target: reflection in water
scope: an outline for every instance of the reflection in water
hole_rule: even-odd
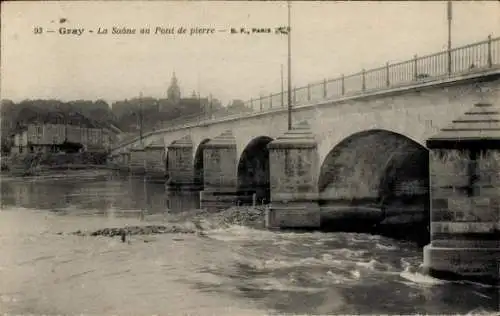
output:
[[[163,183],[148,182],[143,176],[127,176],[116,174],[104,174],[97,177],[92,173],[87,177],[80,175],[74,178],[70,176],[63,178],[57,177],[14,179],[3,181],[1,189],[2,199],[2,204],[55,211],[63,211],[70,207],[93,210],[97,213],[115,212],[116,210],[127,211],[139,211],[144,214],[161,214],[167,212],[177,212],[195,209],[199,209],[199,192],[193,191],[168,191]]]
[[[68,232],[135,225],[172,223],[194,227],[190,212],[176,222],[167,216],[154,216],[198,208],[198,192],[166,192],[164,185],[146,182],[143,178],[114,175],[108,172],[83,172],[79,171],[58,176],[18,179],[0,177],[1,191],[0,234],[0,313],[63,315],[83,314],[105,315],[264,315],[269,313],[332,314],[449,314],[498,310],[499,292],[497,288],[442,281],[420,274],[417,269],[422,261],[422,249],[412,244],[372,235],[347,233],[301,233],[264,231],[236,225],[221,225],[204,229],[202,236],[186,234],[142,235],[130,236],[127,243],[122,243],[119,238],[74,236]],[[210,220],[217,215],[209,212],[201,215]]]
[[[175,212],[183,211],[188,210],[199,209],[200,203],[199,191],[167,191],[166,196],[167,194],[167,207],[170,211]]]

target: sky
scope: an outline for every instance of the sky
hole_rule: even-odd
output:
[[[183,95],[190,95],[194,89],[203,96],[210,94],[226,103],[233,99],[248,99],[281,91],[281,64],[284,68],[285,88],[287,73],[287,36],[274,33],[275,27],[287,26],[287,2],[280,2],[128,1],[25,2],[11,1],[1,3],[1,98],[18,102],[25,99],[54,98],[66,101],[80,99],[113,101],[133,98],[141,94],[157,98],[164,98],[174,70]],[[446,2],[435,1],[425,2],[295,2],[291,4],[292,84],[297,87],[322,80],[381,66],[388,62],[404,61],[416,54],[420,56],[447,49],[447,23]],[[490,34],[494,37],[500,36],[500,1],[495,1],[453,2],[452,47],[483,40]],[[226,30],[242,28],[271,28],[273,34],[232,34]],[[112,34],[112,27],[136,29],[150,28],[151,34]],[[187,34],[155,34],[156,27],[178,29],[182,27],[187,29]],[[215,28],[216,33],[190,35],[190,28]],[[60,27],[72,29],[85,29],[81,35],[58,33]],[[108,30],[108,34],[97,34],[99,28]],[[35,28],[42,28],[42,34],[35,34]]]

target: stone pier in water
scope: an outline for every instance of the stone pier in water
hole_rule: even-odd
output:
[[[412,229],[418,227],[416,233],[430,238],[424,241],[424,268],[434,276],[491,280],[498,278],[500,247],[500,113],[494,102],[498,102],[500,94],[500,72],[472,79],[468,78],[443,83],[438,89],[434,86],[411,88],[405,94],[388,92],[385,96],[375,96],[359,106],[353,101],[323,107],[296,109],[292,116],[296,121],[292,129],[287,130],[285,117],[279,112],[237,120],[229,120],[174,129],[139,146],[116,151],[112,157],[115,168],[136,173],[160,172],[164,167],[167,188],[173,196],[183,196],[183,191],[199,192],[199,208],[220,209],[254,202],[267,204],[266,225],[268,229],[314,229],[360,231],[375,227],[375,232],[400,230],[400,236],[413,234]],[[360,113],[361,105],[372,112]]]
[[[303,122],[276,139],[268,145],[271,169],[271,206],[266,213],[266,227],[271,228],[320,228],[320,210],[318,202],[317,180],[315,176],[315,171],[318,165],[318,159],[317,144],[307,123]]]
[[[494,282],[499,280],[500,242],[500,111],[489,104],[476,104],[476,106],[426,142],[430,151],[431,215],[430,231],[431,235],[431,243],[424,248],[424,266],[433,276],[449,278],[465,278]]]

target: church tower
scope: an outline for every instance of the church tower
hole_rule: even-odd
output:
[[[167,96],[168,100],[175,104],[179,103],[181,96],[180,90],[177,79],[174,71],[172,76],[171,83],[167,91]]]

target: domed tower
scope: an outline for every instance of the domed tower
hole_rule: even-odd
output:
[[[177,79],[175,73],[174,71],[172,76],[171,83],[167,91],[167,96],[168,100],[175,104],[176,104],[180,101],[181,95],[180,90]]]

